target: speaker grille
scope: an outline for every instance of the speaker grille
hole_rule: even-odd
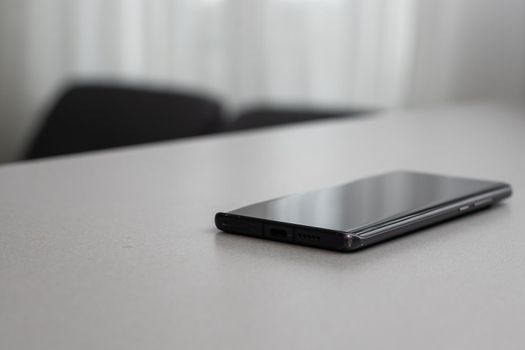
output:
[[[299,233],[295,236],[300,240],[311,241],[319,241],[321,240],[320,236],[313,234]]]

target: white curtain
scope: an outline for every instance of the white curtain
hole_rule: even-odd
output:
[[[38,96],[41,88],[57,78],[72,76],[94,76],[149,80],[209,90],[224,97],[234,105],[263,100],[290,102],[350,105],[397,105],[403,98],[405,76],[410,56],[413,0],[107,0],[15,0],[24,17],[27,61],[25,70],[31,79],[31,87]]]
[[[21,148],[19,139],[27,139],[35,125],[35,118],[59,87],[69,80],[78,78],[127,80],[193,89],[212,93],[234,108],[253,103],[273,103],[327,105],[338,107],[363,106],[395,106],[401,104],[405,97],[408,68],[410,64],[413,28],[414,0],[44,0],[0,0],[0,78],[3,82],[0,93],[0,128],[11,131],[0,134],[0,155],[14,152],[13,147]]]
[[[502,55],[521,50],[521,45],[512,35],[521,21],[510,18],[523,9],[523,0],[477,0],[431,0],[423,2],[410,0],[0,0],[0,161],[16,157],[35,126],[37,118],[58,87],[73,79],[114,79],[200,90],[214,94],[232,108],[262,102],[343,107],[394,107],[403,105],[415,96],[426,101],[436,100],[435,96],[442,96],[441,102],[450,98],[446,94],[458,85],[463,95],[476,95],[480,79],[455,81],[460,72],[449,67],[468,68],[481,57],[495,58],[496,52]],[[498,22],[490,25],[490,33],[498,33],[499,28],[506,28],[504,40],[493,34],[493,45],[499,46],[490,57],[484,36],[477,39],[480,47],[473,56],[458,55],[464,46],[473,47],[471,37],[465,46],[461,40],[462,26],[478,8],[489,9],[475,18],[473,30],[481,29],[487,19],[499,13]],[[518,76],[514,70],[504,68],[508,79]],[[483,76],[483,72],[474,69],[471,76]],[[498,81],[498,76],[491,76],[490,82]],[[516,66],[521,56],[514,55]],[[439,46],[433,45],[437,36]]]

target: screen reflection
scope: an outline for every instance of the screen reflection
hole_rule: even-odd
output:
[[[251,205],[231,212],[233,214],[295,224],[341,231],[350,231],[391,218],[397,218],[403,215],[468,196],[490,190],[502,185],[495,182],[409,172],[394,172],[364,179],[326,189],[288,196]]]

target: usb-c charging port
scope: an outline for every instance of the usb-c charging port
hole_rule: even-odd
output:
[[[270,225],[266,225],[265,234],[268,238],[291,241],[293,236],[292,233],[293,229],[292,228],[284,227],[278,227]]]

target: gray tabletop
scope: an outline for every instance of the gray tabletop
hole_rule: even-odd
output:
[[[525,345],[525,199],[525,110],[513,105],[480,104],[407,112],[391,112],[360,119],[329,122],[212,137],[0,167],[0,349],[354,349],[377,348],[428,349],[522,349]],[[440,225],[355,253],[339,253],[221,233],[213,227],[213,214],[281,195],[333,185],[396,168],[509,181],[516,192],[506,203],[486,211]]]

